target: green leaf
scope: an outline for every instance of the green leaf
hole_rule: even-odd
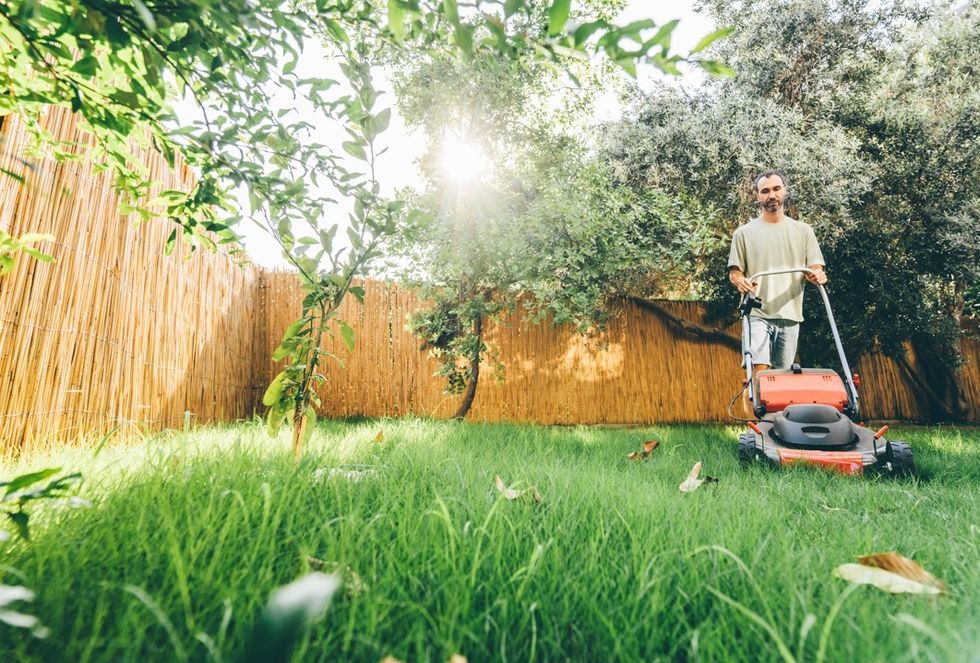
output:
[[[669,49],[672,33],[679,23],[679,20],[675,19],[663,25],[652,38],[643,43],[643,52],[647,52],[651,49],[658,46],[664,49]]]
[[[576,46],[582,46],[596,31],[609,27],[609,24],[605,21],[599,20],[597,21],[589,22],[578,26],[573,35],[573,39]]]
[[[270,384],[264,394],[262,399],[263,403],[266,407],[270,407],[279,401],[283,388],[286,375],[285,371],[278,374]]]
[[[351,327],[346,322],[342,321],[340,323],[340,331],[347,349],[352,352],[355,346],[355,334]]]
[[[294,351],[295,347],[294,343],[284,342],[277,347],[272,354],[271,359],[275,362],[280,361],[290,355]]]
[[[703,37],[698,43],[690,52],[691,55],[698,53],[710,46],[713,42],[730,34],[735,30],[734,26],[728,26],[719,29]]]
[[[7,512],[8,517],[13,521],[17,529],[18,533],[25,541],[29,539],[29,534],[28,523],[29,517],[27,513],[20,511],[16,512]]]
[[[387,9],[388,7],[388,27],[397,40],[401,41],[404,35],[405,29],[404,24],[405,12],[399,4],[397,0],[388,0]]]
[[[174,249],[176,241],[177,235],[177,230],[175,227],[168,236],[165,242],[164,252],[167,256],[171,255]]]
[[[382,133],[387,129],[390,123],[391,115],[391,109],[390,108],[380,111],[375,117],[374,115],[373,127],[375,135]]]
[[[300,442],[304,447],[311,437],[314,431],[317,419],[316,413],[313,407],[309,406],[305,412],[303,426],[303,434]]]
[[[9,495],[23,488],[43,480],[61,471],[60,467],[58,468],[50,468],[35,472],[21,475],[8,482],[1,482],[0,486],[6,486],[4,495]]]
[[[570,14],[571,0],[555,0],[549,9],[548,33],[553,36],[560,34],[568,20]]]
[[[505,17],[509,18],[511,16],[521,9],[525,7],[525,0],[505,0],[504,9]]]
[[[365,161],[367,160],[367,155],[362,145],[356,142],[351,141],[347,141],[342,144],[343,149],[350,155]]]
[[[702,69],[707,73],[712,75],[726,77],[733,77],[736,75],[736,71],[732,68],[716,60],[701,60],[696,61],[696,65]]]
[[[282,422],[285,412],[281,403],[276,402],[270,409],[267,416],[266,429],[267,434],[271,437],[276,437]]]
[[[99,64],[96,57],[90,55],[84,57],[73,65],[70,70],[83,76],[88,77],[92,77],[98,69]]]
[[[307,317],[303,317],[293,322],[285,331],[281,342],[287,341],[296,335],[303,326],[311,320]]]
[[[350,295],[351,293],[359,302],[363,304],[364,300],[365,292],[365,288],[358,286],[353,286],[349,288]]]

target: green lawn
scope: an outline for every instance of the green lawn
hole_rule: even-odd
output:
[[[286,433],[273,442],[255,424],[156,436],[139,446],[104,448],[100,454],[74,449],[5,463],[0,476],[56,464],[85,474],[79,494],[93,503],[88,509],[49,505],[35,509],[33,541],[0,543],[1,583],[34,588],[38,598],[22,607],[39,617],[52,632],[44,641],[0,623],[2,661],[118,661],[239,659],[256,616],[273,589],[315,568],[340,568],[348,580],[344,591],[301,643],[294,660],[375,662],[389,654],[405,661],[444,661],[456,651],[477,661],[704,661],[817,660],[822,643],[828,661],[974,661],[980,642],[980,430],[901,428],[891,434],[912,442],[921,472],[917,480],[857,479],[808,470],[740,469],[735,458],[736,428],[662,427],[639,429],[554,428],[399,420],[379,422],[321,424],[301,465],[292,464]],[[892,596],[867,586],[845,595],[848,584],[832,576],[832,569],[862,554],[895,550],[913,558],[951,586],[944,597]],[[536,485],[545,501],[505,501],[493,487],[496,473],[516,487]],[[677,487],[697,460],[720,481],[685,495]],[[624,456],[655,432],[665,441],[647,462],[631,463]],[[356,473],[329,474],[337,466]],[[383,427],[384,443],[372,441]]]

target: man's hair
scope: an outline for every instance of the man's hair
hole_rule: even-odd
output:
[[[788,181],[786,176],[782,170],[778,169],[771,169],[763,172],[756,176],[753,185],[753,192],[758,192],[759,182],[763,179],[773,176],[777,176],[781,179],[784,189],[788,189]]]

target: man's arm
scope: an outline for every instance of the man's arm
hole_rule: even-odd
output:
[[[729,269],[729,280],[738,291],[743,294],[753,292],[756,284],[746,278],[742,270],[735,266],[731,266]]]
[[[805,274],[805,278],[811,283],[815,285],[827,283],[828,279],[822,264],[817,263],[809,265],[809,267],[813,272]]]

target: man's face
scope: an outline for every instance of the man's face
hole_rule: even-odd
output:
[[[782,179],[777,175],[772,175],[760,180],[757,185],[756,198],[760,205],[768,212],[773,213],[782,208],[786,193]]]

